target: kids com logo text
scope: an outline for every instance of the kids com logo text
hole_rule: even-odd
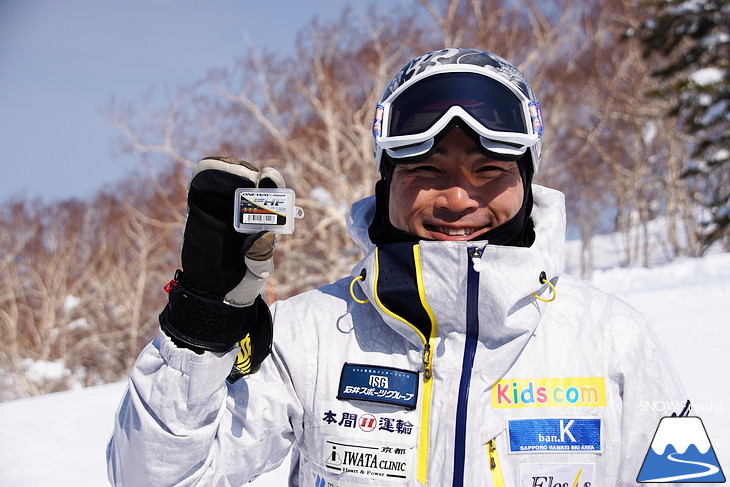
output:
[[[545,378],[502,380],[496,383],[492,392],[492,408],[547,407],[564,407],[568,406],[581,407],[602,407],[606,405],[604,377],[571,377],[569,378]]]

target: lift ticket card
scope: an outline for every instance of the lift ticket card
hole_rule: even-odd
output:
[[[239,188],[236,192],[235,220],[234,225],[237,231],[244,233],[255,231],[270,231],[274,233],[292,233],[294,229],[294,219],[302,217],[303,211],[294,205],[295,194],[293,190],[287,188],[281,189],[265,189]]]

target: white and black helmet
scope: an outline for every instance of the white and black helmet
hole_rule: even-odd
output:
[[[433,147],[435,138],[457,117],[477,134],[484,148],[498,157],[519,158],[530,151],[533,173],[537,171],[541,158],[541,140],[543,129],[541,106],[528,82],[515,66],[497,55],[485,51],[462,48],[449,48],[423,54],[406,64],[390,81],[377,105],[373,125],[376,163],[379,169],[384,151],[395,164],[398,159],[423,155]]]

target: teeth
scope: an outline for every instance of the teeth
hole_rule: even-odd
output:
[[[466,236],[471,234],[475,230],[468,228],[453,228],[439,227],[438,230],[441,233],[451,236]]]

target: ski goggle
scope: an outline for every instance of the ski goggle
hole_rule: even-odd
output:
[[[484,148],[503,157],[520,157],[542,137],[543,128],[540,101],[532,101],[522,92],[506,83],[488,71],[454,71],[455,66],[451,66],[448,72],[435,72],[410,84],[403,85],[376,107],[373,129],[376,145],[387,152],[390,157],[398,159],[423,155],[433,148],[436,137],[456,116],[478,134]]]

